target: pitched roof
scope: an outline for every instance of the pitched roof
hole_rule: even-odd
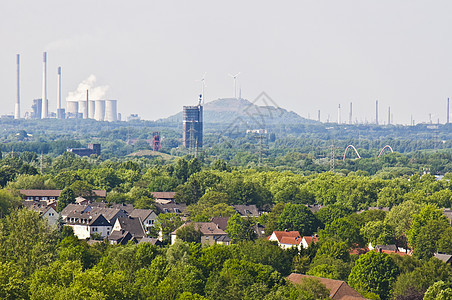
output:
[[[115,243],[123,245],[127,244],[128,241],[133,240],[136,242],[136,241],[130,232],[123,230],[118,231],[114,230],[116,231],[112,231],[110,235],[109,235],[107,240],[117,242]]]
[[[259,212],[256,205],[233,205],[233,207],[237,212],[239,214],[242,216],[246,217],[247,216],[259,217]]]
[[[143,223],[146,218],[148,218],[153,212],[153,210],[149,209],[134,209],[128,214],[132,217],[136,218],[140,218]]]
[[[156,238],[153,238],[146,237],[142,238],[139,242],[139,244],[144,243],[148,243],[159,246],[161,246],[164,244],[161,241]]]
[[[174,199],[175,195],[175,192],[152,192],[153,197],[157,200],[158,199]]]
[[[59,197],[60,194],[62,190],[48,190],[28,189],[24,189],[20,190],[20,193],[26,196],[45,197]],[[96,196],[101,197],[106,197],[106,190],[94,190],[92,191]]]
[[[328,207],[326,206],[315,204],[311,205],[307,204],[305,206],[313,213],[319,212],[318,211],[322,208]]]
[[[227,233],[218,227],[215,223],[211,222],[187,222],[182,225],[174,231],[173,230],[172,234],[176,234],[179,229],[190,224],[194,224],[194,226],[196,230],[200,230],[201,232],[204,236],[221,235],[227,235]]]
[[[123,231],[127,231],[131,233],[133,237],[139,238],[143,238],[145,236],[145,232],[143,228],[142,224],[139,218],[125,217],[121,217],[116,219],[115,227],[118,222],[120,227]]]
[[[314,243],[318,242],[318,237],[316,236],[303,236],[303,238],[306,242],[309,247],[312,243],[313,241]]]
[[[111,223],[101,214],[92,215],[90,212],[81,213],[79,212],[71,212],[66,218],[66,223],[72,225],[77,225],[98,226],[111,226]]]
[[[123,210],[129,213],[134,209],[133,205],[128,203],[112,203],[114,204],[103,202],[93,202],[89,204],[89,205],[93,207],[110,208],[114,208]]]
[[[215,223],[221,229],[225,231],[227,227],[227,222],[228,224],[229,217],[213,217],[211,220],[211,222]]]
[[[288,276],[288,280],[295,284],[300,284],[303,279],[307,278],[311,278],[316,279],[326,286],[326,288],[331,292],[329,297],[335,300],[339,300],[366,299],[360,294],[355,290],[349,286],[346,282],[339,280],[330,279],[326,278],[312,276],[301,274],[293,273]]]
[[[436,258],[443,261],[443,262],[447,263],[451,263],[452,261],[452,255],[437,253],[435,253],[434,256]]]
[[[301,243],[302,239],[298,231],[274,231],[272,235],[274,234],[280,244],[285,244],[298,245]],[[269,239],[271,236],[267,238]]]
[[[156,203],[155,205],[159,213],[169,213],[184,214],[187,206],[186,204],[178,204],[174,203],[162,204]]]

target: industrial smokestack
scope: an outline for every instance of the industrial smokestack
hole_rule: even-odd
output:
[[[352,114],[353,111],[352,106],[352,102],[350,102],[350,106],[349,119],[349,124],[352,124],[352,119],[353,115]]]
[[[86,103],[85,108],[83,113],[83,117],[84,119],[88,119],[89,105],[89,90],[86,90]]]
[[[388,125],[392,124],[391,123],[391,109],[389,105],[388,110]]]
[[[339,103],[338,108],[338,124],[341,124],[341,106]]]
[[[17,54],[17,96],[15,106],[15,113],[14,117],[15,119],[19,119],[20,117],[20,54]]]
[[[378,112],[378,100],[376,100],[376,125],[379,125]]]
[[[450,101],[448,97],[447,102],[447,111],[446,124],[449,124],[450,118]]]
[[[61,105],[61,67],[58,67],[57,86],[57,108],[58,110],[62,108]]]
[[[320,122],[320,110],[318,110],[318,122]]]
[[[42,79],[42,112],[41,118],[48,118],[48,107],[47,92],[46,73],[47,54],[45,51],[43,54]]]

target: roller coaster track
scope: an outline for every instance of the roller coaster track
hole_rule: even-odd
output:
[[[392,148],[390,147],[392,146],[387,145],[385,146],[384,146],[380,153],[379,152],[378,158],[382,155],[383,151],[387,148],[389,148],[392,154],[394,152]]]
[[[361,158],[356,148],[352,145],[348,145],[345,150],[343,158],[343,160],[344,162],[346,157],[347,151],[350,148],[352,148],[356,154],[358,158]]]

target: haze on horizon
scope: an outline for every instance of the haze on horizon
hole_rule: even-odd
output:
[[[56,111],[57,67],[62,66],[63,100],[92,74],[96,76],[98,86],[108,86],[107,97],[118,100],[118,110],[124,117],[136,112],[144,119],[154,120],[167,117],[181,111],[183,105],[194,105],[201,90],[200,78],[206,72],[206,102],[220,98],[233,97],[233,81],[227,74],[241,72],[236,85],[242,89],[242,97],[251,101],[264,90],[280,107],[317,120],[317,111],[321,109],[321,121],[337,121],[337,106],[342,106],[342,121],[348,121],[349,102],[353,102],[354,121],[375,122],[375,100],[379,100],[380,125],[387,121],[387,110],[390,105],[394,123],[410,124],[411,114],[417,123],[428,122],[430,113],[434,123],[446,121],[446,97],[452,97],[452,2],[443,0],[431,2],[418,0],[374,1],[345,0],[341,1],[226,1],[222,2],[202,0],[184,1],[60,1],[52,0],[20,1],[3,1],[0,5],[0,62],[1,114],[13,114],[16,95],[16,53],[21,54],[21,114],[30,109],[33,98],[41,98],[41,74],[42,52],[48,51],[47,71],[49,110]]]

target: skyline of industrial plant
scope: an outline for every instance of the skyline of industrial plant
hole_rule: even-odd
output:
[[[376,113],[379,124],[446,123],[447,98],[452,96],[452,61],[450,57],[452,42],[445,38],[450,35],[452,21],[447,17],[452,10],[452,4],[442,1],[428,5],[420,1],[361,3],[354,1],[312,3],[308,1],[292,2],[282,5],[258,1],[214,4],[204,1],[165,3],[148,3],[143,1],[127,4],[117,1],[82,2],[57,5],[49,0],[38,3],[2,3],[1,36],[4,46],[0,51],[2,102],[1,115],[15,114],[16,84],[16,55],[20,54],[20,78],[21,118],[35,100],[47,96],[49,111],[56,112],[58,108],[68,108],[64,100],[76,100],[88,85],[92,100],[118,99],[117,111],[122,113],[123,119],[132,114],[139,114],[142,119],[156,120],[176,114],[185,105],[194,105],[202,89],[199,81],[202,75],[205,103],[221,98],[237,97],[252,100],[263,91],[267,92],[279,106],[307,118],[321,122],[344,123],[377,123]],[[47,88],[43,90],[41,64],[43,52],[47,52]],[[80,15],[91,22],[75,22]],[[59,93],[64,102],[57,107]]]

